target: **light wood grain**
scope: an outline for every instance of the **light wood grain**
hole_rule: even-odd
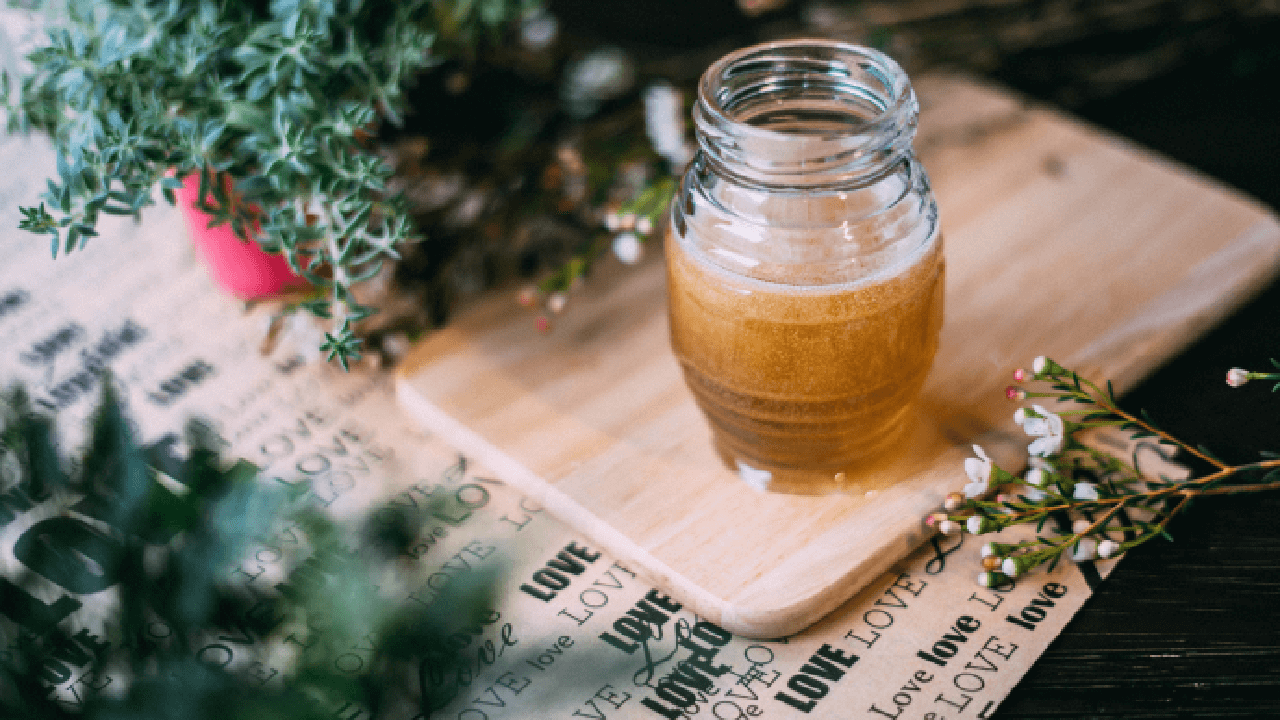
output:
[[[1020,467],[1026,439],[1017,433],[1003,391],[1013,369],[1044,353],[1097,378],[1112,378],[1122,392],[1249,296],[1275,273],[1280,257],[1280,224],[1259,205],[1203,178],[1080,123],[962,78],[937,75],[918,83],[924,109],[918,147],[939,199],[946,244],[947,306],[941,348],[903,455],[846,481],[837,494],[813,496],[755,492],[724,468],[712,450],[706,426],[687,391],[668,347],[664,276],[660,259],[652,258],[638,269],[607,269],[581,293],[547,336],[505,296],[481,305],[416,347],[400,371],[398,395],[406,408],[448,442],[469,453],[704,616],[739,634],[762,637],[792,634],[820,618],[927,538],[920,519],[963,483],[962,461],[979,442],[1006,466]]]

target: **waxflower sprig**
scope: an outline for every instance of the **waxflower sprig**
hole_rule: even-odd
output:
[[[1034,359],[1030,371],[1018,368],[1013,375],[1016,383],[1005,390],[1010,400],[1044,400],[1061,410],[1054,412],[1038,403],[1016,409],[1013,419],[1029,437],[1027,469],[1019,476],[997,466],[980,446],[974,445],[975,457],[964,461],[968,484],[945,498],[944,511],[931,514],[925,522],[946,534],[969,533],[982,536],[1016,525],[1035,524],[1035,538],[1013,543],[989,542],[983,546],[981,585],[996,586],[1046,563],[1052,569],[1065,553],[1077,561],[1113,558],[1157,536],[1172,540],[1166,528],[1170,520],[1202,496],[1280,489],[1280,454],[1263,453],[1264,460],[1238,465],[1227,464],[1204,448],[1191,445],[1158,428],[1145,414],[1135,415],[1119,407],[1109,381],[1104,388],[1042,355]],[[1081,433],[1104,426],[1131,432],[1135,438],[1157,438],[1209,464],[1209,474],[1180,480],[1142,473],[1136,457],[1126,460],[1083,443]],[[1280,379],[1280,375],[1251,373],[1249,379]],[[1228,384],[1242,385],[1228,373]]]

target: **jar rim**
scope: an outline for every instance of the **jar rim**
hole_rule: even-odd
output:
[[[877,114],[855,130],[851,128],[843,137],[873,133],[878,129],[890,127],[901,122],[903,113],[915,104],[915,98],[905,71],[892,57],[877,49],[844,41],[813,37],[771,41],[741,48],[722,57],[709,66],[700,79],[698,86],[698,103],[711,121],[733,125],[735,133],[772,139],[795,134],[750,124],[731,114],[723,105],[722,98],[715,88],[728,77],[727,70],[757,56],[765,57],[780,50],[792,53],[794,59],[806,57],[804,52],[794,52],[808,48],[868,61],[861,69],[868,70],[873,68],[879,72],[890,95],[888,104]]]
[[[711,65],[700,79],[693,117],[700,156],[743,183],[768,187],[854,187],[877,180],[910,155],[920,106],[906,73],[897,62],[879,50],[847,42],[820,38],[798,38],[751,45],[727,54]]]

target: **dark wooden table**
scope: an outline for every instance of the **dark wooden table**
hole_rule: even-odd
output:
[[[1280,493],[1205,499],[1170,527],[1175,542],[1154,541],[1131,552],[997,711],[996,718],[1065,718],[1280,717]],[[1280,209],[1280,99],[1273,88],[1280,69],[1280,34],[1275,34],[1268,67],[1240,68],[1241,51],[1223,52],[1103,101],[1069,109],[1079,115],[1189,164]],[[1257,459],[1259,450],[1280,450],[1280,393],[1272,394],[1269,382],[1233,390],[1224,383],[1226,369],[1237,366],[1266,371],[1271,357],[1280,358],[1280,283],[1276,284],[1124,398],[1130,409],[1146,408],[1161,426],[1236,463]],[[1053,90],[1006,70],[1000,79],[1025,91],[1051,98]]]

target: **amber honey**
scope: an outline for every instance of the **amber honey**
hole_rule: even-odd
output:
[[[911,403],[924,381],[935,353],[943,314],[943,266],[940,242],[930,242],[921,252],[885,273],[855,282],[821,286],[797,286],[739,276],[708,261],[674,235],[666,242],[672,347],[695,399],[714,429],[718,449],[732,467],[742,463],[755,468],[841,471],[888,450],[905,422]]]

